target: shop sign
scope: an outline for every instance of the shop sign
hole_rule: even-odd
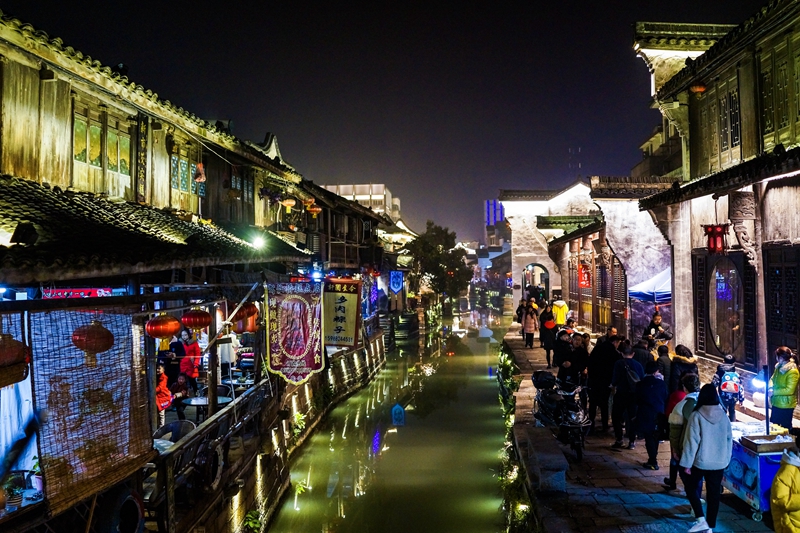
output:
[[[320,372],[325,368],[321,341],[322,283],[286,283],[268,284],[265,293],[267,313],[267,331],[268,367],[269,371],[282,377],[288,382],[296,385],[304,382],[313,374]]]
[[[43,299],[55,299],[78,298],[110,297],[114,294],[111,288],[64,288],[62,289],[42,289]]]
[[[579,264],[577,269],[579,286],[581,288],[591,288],[592,286],[591,267],[587,265]]]
[[[402,271],[390,271],[390,289],[395,295],[402,291],[404,283],[404,276]]]
[[[355,348],[359,344],[361,282],[357,280],[330,278],[324,281],[323,302],[323,338],[325,346],[335,346]]]

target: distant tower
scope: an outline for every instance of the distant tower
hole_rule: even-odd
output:
[[[580,175],[582,171],[582,163],[581,159],[582,157],[581,152],[582,148],[580,147],[575,148],[571,147],[569,148],[568,167],[571,175]]]

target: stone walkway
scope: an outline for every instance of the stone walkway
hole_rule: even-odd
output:
[[[612,431],[607,434],[587,437],[584,461],[576,463],[574,453],[566,446],[560,445],[570,464],[567,474],[567,492],[537,493],[538,506],[546,531],[550,533],[582,532],[601,533],[675,533],[687,531],[692,522],[689,505],[679,480],[677,491],[667,491],[663,486],[663,478],[668,475],[669,443],[661,443],[658,459],[661,470],[651,471],[640,466],[646,459],[644,442],[640,440],[634,450],[617,450],[610,447],[614,440]],[[534,388],[530,377],[532,372],[546,367],[544,349],[523,349],[524,344],[518,332],[510,331],[504,340],[511,349],[523,376],[521,387],[517,395],[516,424],[535,424],[532,414]],[[734,495],[726,492],[722,497],[722,502],[715,532],[749,532],[770,531],[771,517],[765,516],[765,522],[753,522],[751,508]]]

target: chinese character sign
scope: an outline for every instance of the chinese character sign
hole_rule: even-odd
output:
[[[397,294],[402,291],[404,283],[404,277],[402,271],[390,271],[390,289],[392,293]]]
[[[324,304],[323,321],[323,334],[325,346],[357,347],[359,341],[361,282],[356,280],[331,278],[324,281],[323,300]]]
[[[299,384],[307,380],[310,375],[320,372],[324,367],[321,342],[321,283],[288,283],[268,284],[265,293],[267,313],[267,331],[268,365],[269,371],[279,375],[291,384]]]
[[[580,288],[592,288],[592,279],[590,267],[586,265],[580,264],[578,266],[578,279]]]

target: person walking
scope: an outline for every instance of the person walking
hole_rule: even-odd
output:
[[[780,466],[773,480],[771,491],[771,511],[773,518],[773,523],[776,533],[794,533],[800,530],[800,458],[795,450],[784,450]]]
[[[520,332],[524,339],[525,334],[524,329],[523,319],[526,307],[527,307],[527,302],[525,299],[521,299],[519,304],[515,312],[516,320],[520,325]]]
[[[547,368],[551,368],[551,353],[554,347],[556,336],[556,326],[551,305],[547,303],[539,317],[540,329],[540,339],[541,347],[545,349],[547,364]]]
[[[684,438],[680,466],[688,476],[686,490],[687,495],[696,519],[688,532],[693,533],[711,531],[715,527],[720,501],[722,476],[731,459],[733,442],[731,424],[726,414],[721,407],[717,391],[713,384],[706,384],[701,389],[694,409],[687,422]],[[707,511],[705,515],[698,492],[698,486],[704,479],[706,484]]]
[[[688,373],[699,375],[697,363],[698,360],[687,347],[681,344],[675,348],[675,354],[672,358],[671,365],[670,379],[668,383],[668,391],[670,394],[679,388],[679,384],[682,376]]]
[[[795,357],[789,347],[781,346],[775,352],[777,361],[773,375],[769,382],[769,390],[771,394],[772,412],[770,422],[787,429],[792,429],[793,411],[797,404],[796,392],[800,376]]]
[[[667,419],[669,431],[668,437],[670,446],[670,453],[669,476],[664,478],[664,486],[669,490],[675,490],[677,486],[677,478],[679,474],[679,462],[682,449],[683,430],[685,426],[685,421],[691,413],[696,403],[696,399],[700,386],[699,378],[692,374],[686,374],[683,379],[679,388],[670,395],[667,401],[665,412]],[[684,408],[686,412],[684,417]],[[680,408],[676,409],[679,404]]]
[[[636,412],[635,392],[637,383],[644,377],[644,370],[640,364],[633,359],[633,351],[630,346],[624,346],[622,353],[623,358],[615,363],[612,380],[612,389],[614,395],[612,409],[612,423],[614,428],[615,440],[611,448],[622,448],[626,447],[623,442],[623,422],[627,433],[628,442],[627,449],[635,449],[636,431],[634,423]]]
[[[669,384],[671,377],[671,359],[668,346],[664,345],[658,347],[657,352],[657,360],[659,372],[663,377],[665,384]]]
[[[539,325],[537,312],[532,303],[528,303],[523,316],[523,325],[525,336],[525,348],[533,348],[534,335],[537,330]]]
[[[592,435],[595,430],[595,419],[599,408],[601,416],[601,428],[604,433],[609,430],[609,403],[615,362],[623,358],[618,349],[621,340],[620,336],[612,335],[606,342],[596,345],[589,356],[587,369],[588,373],[587,382],[589,389],[589,416],[592,423],[589,431]]]
[[[648,459],[642,466],[651,470],[659,470],[657,459],[659,444],[659,435],[658,418],[664,413],[667,396],[667,389],[663,379],[658,370],[658,364],[651,360],[647,364],[644,370],[645,375],[636,385],[635,393],[637,408],[636,421],[637,433],[644,437]]]
[[[185,356],[181,361],[180,366],[180,371],[186,375],[190,386],[196,395],[198,389],[197,379],[199,376],[199,369],[202,363],[201,355],[201,351],[197,341],[190,330],[186,329],[181,332],[181,338],[184,346]]]
[[[558,336],[555,345],[553,361],[553,365],[558,369],[557,374],[557,378],[563,382],[569,381],[574,384],[578,384],[577,379],[579,374],[577,371],[577,366],[573,367],[573,360],[572,355],[573,349],[573,345],[571,337],[567,330],[563,329],[558,332]]]

